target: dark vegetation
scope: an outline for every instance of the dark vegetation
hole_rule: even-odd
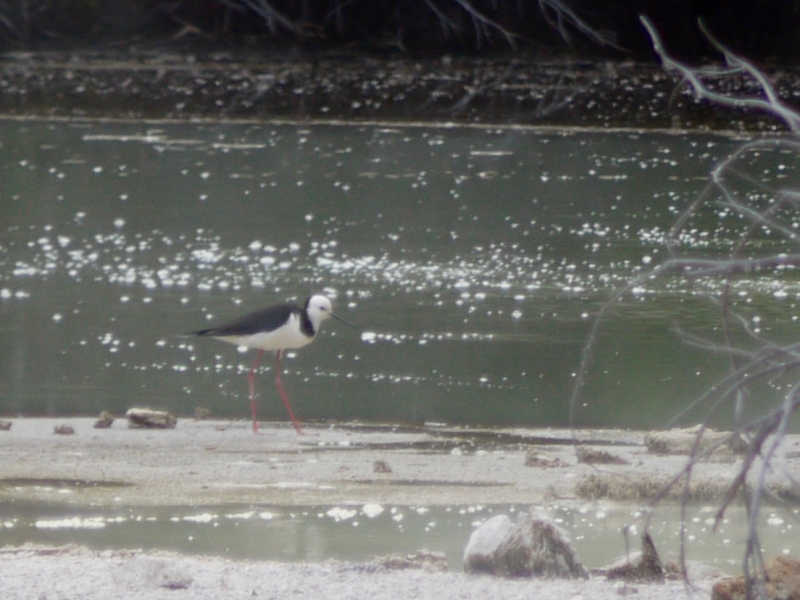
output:
[[[731,0],[724,2],[705,0],[0,0],[0,50],[37,50],[161,44],[179,41],[225,47],[240,46],[268,49],[276,44],[298,45],[312,49],[350,45],[366,51],[417,53],[515,51],[524,50],[547,56],[564,51],[590,57],[653,59],[651,43],[638,18],[644,14],[657,26],[674,57],[696,60],[713,54],[713,47],[697,28],[699,18],[721,43],[736,53],[758,60],[792,61],[800,56],[796,38],[800,28],[800,0]]]

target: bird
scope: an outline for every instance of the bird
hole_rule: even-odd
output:
[[[280,303],[252,312],[225,324],[212,328],[195,331],[189,334],[200,337],[210,337],[236,345],[259,350],[248,377],[254,433],[259,433],[254,388],[255,373],[265,351],[276,351],[275,383],[292,423],[298,434],[303,434],[300,424],[293,412],[281,380],[281,358],[285,350],[302,348],[314,340],[322,323],[329,318],[333,318],[351,327],[355,326],[333,313],[331,300],[324,295],[316,294],[308,297],[302,305],[291,303]]]

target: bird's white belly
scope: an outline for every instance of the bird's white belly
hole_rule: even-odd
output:
[[[214,336],[218,339],[240,346],[257,349],[271,351],[282,349],[294,349],[302,347],[310,343],[314,339],[303,334],[300,330],[298,318],[294,313],[288,322],[277,329],[267,332],[261,332],[249,335],[231,336]]]

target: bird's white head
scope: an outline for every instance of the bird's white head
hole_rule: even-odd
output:
[[[331,301],[326,296],[320,295],[314,295],[307,299],[305,309],[309,319],[316,330],[321,322],[333,316],[332,305]]]

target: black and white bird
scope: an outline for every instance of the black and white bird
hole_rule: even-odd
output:
[[[277,356],[275,379],[276,386],[293,424],[299,435],[303,433],[299,423],[292,411],[291,406],[281,381],[281,357],[284,350],[301,348],[313,341],[322,322],[332,317],[349,326],[355,326],[333,313],[331,301],[324,295],[311,295],[302,306],[290,303],[281,303],[253,312],[221,326],[192,332],[192,335],[215,338],[236,345],[259,350],[248,377],[249,384],[254,433],[258,433],[258,426],[254,388],[254,378],[256,370],[265,351],[275,351]]]

